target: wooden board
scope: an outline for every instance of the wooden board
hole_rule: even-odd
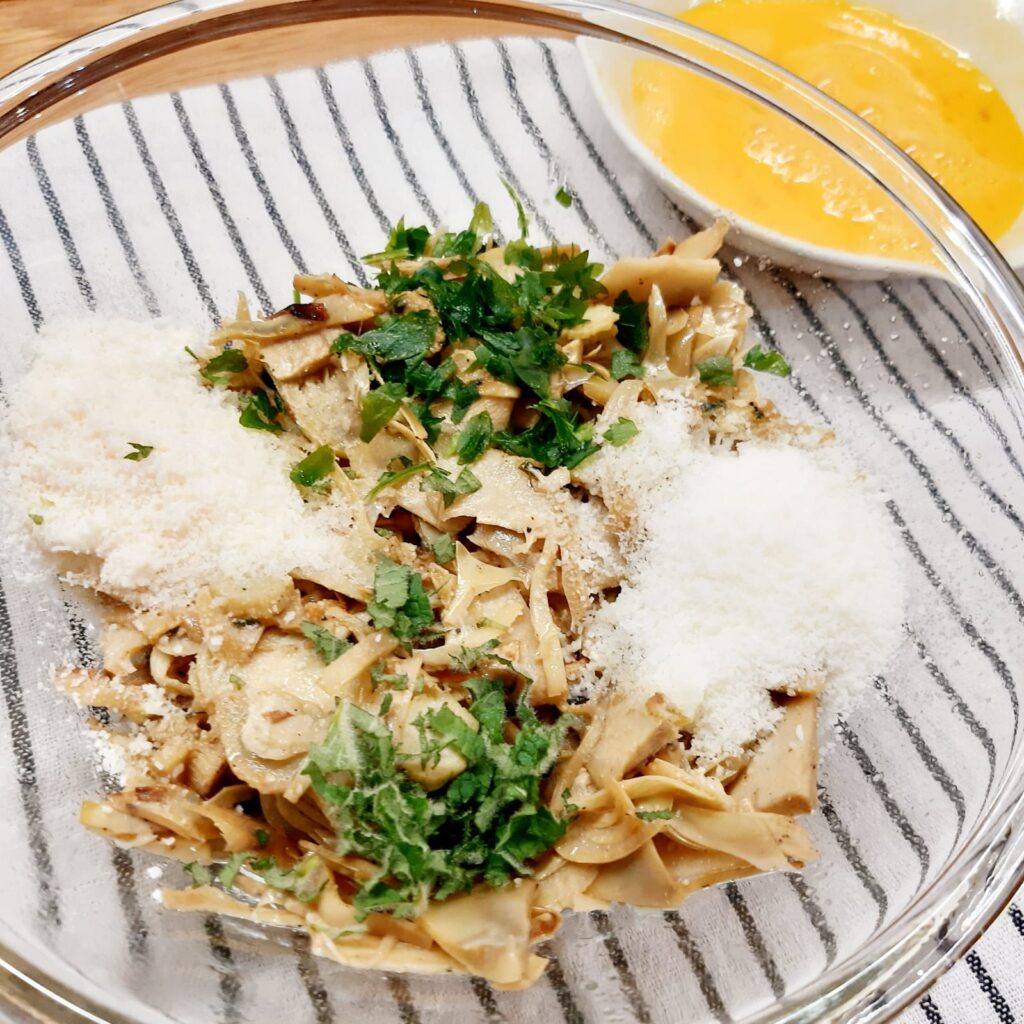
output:
[[[506,34],[573,35],[575,20],[553,12],[528,24],[510,20],[510,11],[520,0],[504,0],[500,9],[487,0],[456,7],[451,0],[243,0],[194,16],[165,30],[143,29],[104,48],[96,58],[66,73],[53,73],[19,93],[12,104],[0,112],[0,137],[5,145],[51,124],[105,104],[154,93],[319,64],[415,43]],[[5,61],[14,53],[16,64],[31,56],[29,47],[60,45],[63,36],[78,34],[112,18],[139,13],[138,0],[105,0],[85,5],[78,0],[0,0],[0,53]]]

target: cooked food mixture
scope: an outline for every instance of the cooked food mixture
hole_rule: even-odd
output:
[[[19,522],[66,581],[95,591],[103,615],[102,665],[60,668],[56,681],[86,712],[118,790],[82,804],[82,823],[115,842],[182,862],[182,885],[161,892],[169,909],[213,911],[308,931],[315,951],[349,966],[480,975],[504,989],[529,986],[546,966],[532,947],[558,930],[561,914],[621,902],[644,908],[675,908],[693,890],[759,872],[799,870],[816,856],[798,817],[814,808],[818,706],[823,690],[843,698],[884,665],[899,639],[903,591],[879,498],[844,460],[828,432],[786,419],[757,389],[757,376],[790,374],[781,354],[743,341],[749,311],[739,286],[719,278],[722,225],[603,270],[573,245],[532,246],[520,211],[521,238],[498,245],[487,206],[479,205],[467,230],[441,233],[400,223],[377,255],[377,288],[362,289],[331,275],[295,277],[293,302],[269,317],[253,317],[244,301],[206,344],[172,326],[91,320],[48,329],[5,414],[4,464]]]

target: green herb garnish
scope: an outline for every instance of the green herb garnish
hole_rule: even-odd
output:
[[[540,416],[532,427],[518,433],[504,432],[496,433],[493,443],[508,453],[526,458],[548,468],[563,466],[573,469],[599,448],[593,441],[594,428],[593,423],[579,423],[571,405],[564,399],[539,401],[534,407]]]
[[[756,371],[769,373],[781,377],[786,377],[790,375],[791,369],[784,357],[777,351],[764,350],[761,345],[757,344],[747,351],[743,360],[743,365]]]
[[[343,333],[331,345],[332,352],[338,353],[349,350],[357,352],[380,363],[421,359],[434,343],[438,324],[437,318],[427,310],[417,310],[403,315],[378,318],[378,326],[359,335]]]
[[[228,682],[237,689],[240,690],[246,685],[244,679],[236,674],[233,673],[228,676]]]
[[[243,427],[275,433],[283,432],[283,426],[278,420],[284,409],[283,403],[277,391],[261,391],[242,395],[239,400],[241,412],[239,422]]]
[[[135,461],[140,461],[146,459],[154,451],[154,446],[141,444],[130,441],[128,446],[135,450],[123,456],[124,460]]]
[[[459,463],[465,465],[474,462],[488,446],[494,433],[493,423],[488,412],[484,411],[472,417],[454,440],[453,447],[453,452],[457,457]]]
[[[623,291],[614,299],[613,308],[618,315],[616,326],[616,334],[618,342],[625,348],[639,356],[645,353],[649,343],[648,322],[648,308],[646,302],[633,302],[628,292]]]
[[[266,848],[269,842],[270,836],[266,830],[258,827],[254,832],[254,836],[258,845],[261,849]]]
[[[455,559],[456,555],[456,547],[455,542],[451,535],[447,534],[440,534],[431,544],[431,549],[435,559],[439,564],[444,565],[449,563]]]
[[[305,457],[293,467],[289,475],[292,482],[299,486],[312,489],[321,490],[325,489],[336,466],[333,449],[328,445],[323,445]]]
[[[529,221],[522,202],[511,184],[504,179],[501,179],[503,185],[509,196],[515,205],[519,230],[521,239],[525,239],[529,232]]]
[[[674,811],[667,809],[662,809],[658,810],[644,811],[640,810],[634,812],[636,817],[645,822],[650,822],[660,820],[670,820],[674,815]]]
[[[440,467],[431,466],[421,486],[424,488],[437,491],[442,495],[443,504],[447,508],[459,497],[479,490],[482,485],[479,479],[466,466],[454,480],[448,471]]]
[[[572,195],[563,185],[555,192],[555,200],[562,206],[566,208],[572,207],[573,199]]]
[[[183,869],[190,877],[193,889],[209,884],[212,880],[212,875],[208,867],[197,862],[190,862],[183,865]]]
[[[362,403],[362,417],[360,439],[364,442],[370,442],[376,435],[393,417],[401,407],[403,400],[407,397],[404,385],[397,383],[386,383],[364,395]]]
[[[315,650],[325,664],[329,665],[342,654],[353,646],[351,642],[337,637],[325,628],[304,620],[300,625],[300,629],[304,636],[312,643]]]
[[[632,420],[620,416],[617,421],[604,432],[603,439],[613,446],[618,447],[622,446],[638,434],[639,430]]]
[[[243,353],[237,348],[226,348],[211,359],[200,371],[200,375],[205,379],[216,386],[224,386],[232,375],[245,371],[249,366]]]
[[[529,862],[551,847],[566,833],[567,821],[554,816],[541,801],[540,783],[556,760],[568,721],[564,716],[550,726],[539,721],[524,694],[517,707],[520,728],[511,743],[503,736],[506,716],[504,686],[499,680],[479,678],[464,683],[474,699],[468,711],[478,724],[476,731],[447,705],[429,712],[420,719],[421,753],[415,756],[427,765],[449,747],[463,757],[467,767],[441,789],[429,793],[400,769],[390,730],[383,720],[347,701],[341,702],[323,743],[311,750],[305,771],[330,815],[338,836],[337,853],[361,855],[379,867],[356,891],[352,902],[360,919],[372,911],[390,912],[397,917],[416,916],[431,899],[442,900],[482,882],[495,888],[531,871]]]
[[[407,644],[434,624],[434,615],[423,582],[422,576],[406,566],[395,562],[385,556],[381,556],[375,573],[374,584],[374,597],[367,605],[367,610],[376,629],[389,629],[398,639]]]
[[[646,372],[641,360],[635,353],[624,348],[613,350],[611,360],[611,375],[616,380],[621,380],[628,377],[642,378]]]
[[[701,382],[711,386],[735,386],[735,378],[732,358],[724,355],[710,357],[699,362],[696,365]]]
[[[28,513],[28,518],[32,521],[34,525],[38,526],[42,525],[44,521],[44,517],[42,515],[34,513]]]
[[[518,670],[510,660],[494,653],[499,645],[498,639],[491,639],[482,645],[475,647],[464,646],[451,656],[451,661],[454,667],[463,672],[470,673],[482,664],[493,662],[502,666],[521,678],[529,680],[528,676]]]

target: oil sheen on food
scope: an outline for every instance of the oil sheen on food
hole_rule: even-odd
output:
[[[855,110],[893,140],[942,183],[992,237],[998,240],[1013,225],[1024,205],[1024,135],[1011,110],[985,74],[947,44],[880,11],[838,0],[711,0],[678,15],[679,19],[723,36],[782,65]],[[644,60],[635,64],[632,83],[635,125],[640,137],[674,173],[723,208],[774,231],[816,245],[863,255],[924,260],[924,238],[883,192],[806,132],[724,87],[658,61]]]

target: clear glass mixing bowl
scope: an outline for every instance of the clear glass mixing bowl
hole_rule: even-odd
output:
[[[111,783],[94,756],[79,712],[50,688],[49,669],[67,653],[92,659],[94,637],[73,594],[22,579],[10,544],[2,550],[0,618],[0,834],[6,869],[0,878],[4,1011],[12,1018],[202,1024],[211,1020],[536,1021],[882,1021],[904,1006],[975,940],[1021,881],[1024,771],[1018,700],[1024,684],[1022,462],[1024,296],[1009,267],[959,208],[906,159],[840,106],[749,54],[639,9],[608,1],[322,0],[235,3],[201,0],[164,7],[71,43],[0,80],[0,380],[16,377],[33,334],[49,318],[91,308],[142,317],[159,313],[206,329],[243,288],[269,309],[285,303],[295,266],[349,275],[397,217],[460,224],[477,198],[490,200],[507,228],[515,222],[499,180],[505,177],[523,197],[542,235],[585,242],[601,258],[646,251],[691,227],[615,136],[588,87],[575,39],[595,36],[683,63],[786,114],[845,154],[901,203],[930,237],[943,274],[852,283],[798,275],[729,252],[726,267],[750,292],[756,334],[782,350],[797,372],[775,397],[791,413],[830,425],[886,488],[911,590],[906,644],[891,672],[825,740],[820,809],[809,822],[822,859],[804,874],[756,879],[696,895],[676,914],[607,913],[572,917],[552,946],[553,966],[532,991],[501,994],[468,979],[357,974],[311,959],[302,941],[215,917],[172,915],[150,897],[159,885],[184,883],[176,866],[106,845],[76,824],[79,800]],[[553,201],[562,182],[577,198],[569,210]]]

